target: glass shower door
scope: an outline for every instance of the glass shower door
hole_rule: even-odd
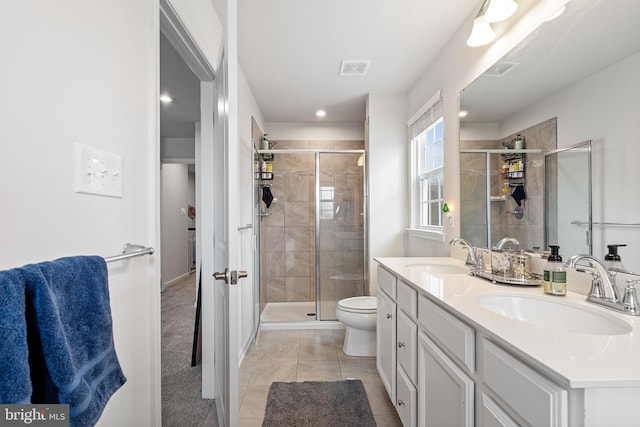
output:
[[[364,153],[359,152],[353,153],[321,152],[316,155],[316,175],[318,179],[316,186],[316,257],[317,310],[318,320],[336,320],[336,309],[338,301],[345,298],[365,295],[365,252],[364,229],[365,225],[364,180]]]

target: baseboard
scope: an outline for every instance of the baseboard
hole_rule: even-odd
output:
[[[171,286],[175,284],[189,276],[193,273],[196,273],[194,272],[187,272],[167,282],[163,283],[161,287],[161,291],[165,291],[167,289]]]

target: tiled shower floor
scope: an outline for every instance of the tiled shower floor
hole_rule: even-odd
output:
[[[261,315],[261,322],[291,322],[314,321],[316,320],[315,312],[316,310],[315,302],[278,302],[274,303],[267,303]]]

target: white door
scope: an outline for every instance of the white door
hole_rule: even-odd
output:
[[[239,224],[238,175],[238,115],[237,52],[235,20],[235,2],[231,1],[227,3],[226,41],[215,80],[216,99],[214,121],[215,132],[214,153],[214,183],[213,187],[214,203],[214,276],[216,280],[212,284],[214,291],[214,387],[219,426],[237,426],[239,417],[238,367],[239,359],[239,322],[238,287],[246,272],[238,271],[240,239],[238,228]]]

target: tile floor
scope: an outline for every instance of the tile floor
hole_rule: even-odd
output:
[[[331,381],[353,378],[362,380],[377,424],[381,427],[402,426],[378,374],[374,357],[349,357],[342,351],[345,329],[312,329],[308,330],[266,330],[259,333],[257,342],[252,345],[244,359],[239,371],[240,426],[262,426],[267,396],[270,384],[275,381]],[[217,427],[216,410],[213,400],[200,398],[201,366],[190,368],[190,360],[193,328],[195,288],[193,274],[162,293],[162,373],[163,427]]]
[[[252,346],[242,363],[239,374],[240,410],[240,426],[253,427],[262,425],[269,387],[272,382],[279,381],[285,382],[304,381],[334,381],[352,378],[359,379],[363,382],[376,423],[380,427],[402,426],[400,421],[382,383],[377,371],[375,357],[352,357],[345,355],[342,349],[345,330],[274,330],[260,332],[257,342]]]

